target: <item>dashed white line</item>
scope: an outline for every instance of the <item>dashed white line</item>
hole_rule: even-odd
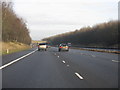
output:
[[[32,54],[37,51],[37,49],[21,57],[10,62],[0,67],[0,69],[2,69],[18,61]]]
[[[79,73],[75,72],[75,74],[78,78],[82,80],[83,78]]]
[[[94,55],[92,55],[92,57],[97,57]]]
[[[68,67],[69,67],[69,65],[65,65]]]
[[[58,56],[57,56],[58,58],[60,57]]]
[[[111,61],[115,62],[119,62],[120,61],[114,60]]]
[[[65,63],[65,61],[61,61],[64,63]]]

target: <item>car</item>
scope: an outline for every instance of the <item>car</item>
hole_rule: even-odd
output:
[[[66,44],[70,47],[71,47],[71,43]]]
[[[38,46],[38,51],[42,50],[47,51],[48,45],[47,47],[47,43],[39,43]]]
[[[60,44],[58,48],[58,50],[59,52],[63,50],[64,51],[69,51],[69,46],[66,44]]]

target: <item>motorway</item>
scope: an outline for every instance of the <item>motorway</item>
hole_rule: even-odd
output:
[[[15,53],[14,54],[4,55],[2,60],[3,62],[3,67],[1,67],[2,71],[3,83],[3,88],[118,88],[118,62],[119,64],[118,58],[118,54],[109,53],[97,52],[81,50],[72,49],[71,48],[69,52],[63,51],[58,53],[58,49],[54,47],[50,47],[47,51],[37,51],[37,48],[33,48],[29,50],[24,51]]]

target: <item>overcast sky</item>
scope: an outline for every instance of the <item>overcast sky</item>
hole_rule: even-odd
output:
[[[30,31],[30,34],[33,40],[39,40],[43,38],[66,32],[73,31],[77,29],[79,29],[85,26],[91,26],[99,23],[106,22],[112,20],[117,20],[118,18],[118,1],[120,0],[12,0],[14,4],[14,10],[16,13],[18,15],[24,19],[27,23],[28,27]]]

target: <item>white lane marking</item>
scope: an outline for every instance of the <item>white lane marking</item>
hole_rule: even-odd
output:
[[[61,61],[64,63],[65,63],[65,61]]]
[[[18,61],[32,54],[37,51],[37,49],[21,57],[10,62],[0,67],[0,69],[2,69]]]
[[[94,55],[92,55],[92,57],[97,57]]]
[[[69,65],[66,66],[69,67]]]
[[[111,61],[115,62],[119,62],[120,61],[114,60]]]
[[[59,56],[58,57],[59,59]]]
[[[80,54],[82,55],[86,55],[88,54],[82,53]]]
[[[79,73],[75,72],[75,74],[78,78],[83,79],[83,78]]]

